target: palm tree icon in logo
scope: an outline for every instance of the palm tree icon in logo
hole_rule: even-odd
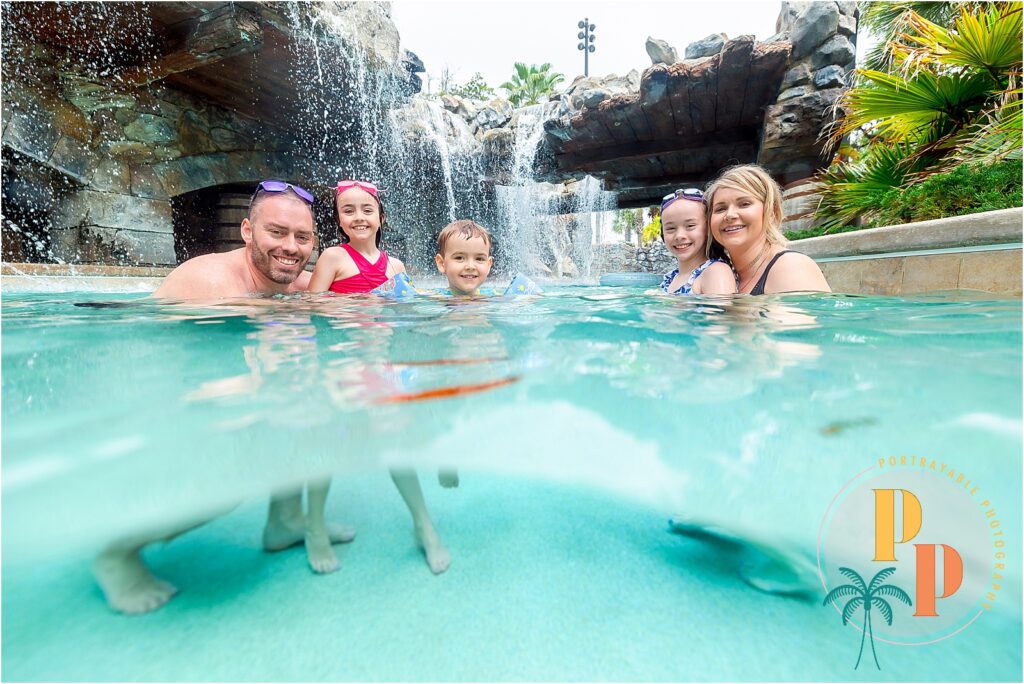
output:
[[[857,669],[862,656],[865,636],[870,635],[872,652],[877,668],[881,670],[875,651],[871,618],[871,607],[877,608],[890,627],[893,621],[892,607],[883,597],[893,597],[911,607],[912,602],[908,594],[900,588],[894,585],[881,583],[896,571],[895,567],[886,568],[878,572],[868,585],[856,571],[842,566],[838,571],[850,579],[854,584],[846,584],[833,588],[824,599],[823,605],[827,605],[847,596],[853,596],[846,603],[841,612],[844,627],[857,609],[863,607],[864,613],[864,621],[861,644],[855,669]]]

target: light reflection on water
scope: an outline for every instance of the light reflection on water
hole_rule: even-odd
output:
[[[308,478],[407,466],[429,469],[452,464],[464,469],[559,481],[631,499],[670,515],[682,514],[755,537],[809,547],[834,490],[879,455],[914,452],[964,458],[1002,501],[1020,510],[1021,319],[1019,302],[932,297],[915,300],[834,295],[724,299],[661,298],[621,289],[564,286],[534,299],[460,302],[427,298],[400,304],[371,297],[312,297],[173,306],[109,294],[9,295],[3,299],[4,562],[32,559],[56,547],[88,547],[180,517],[191,518]]]

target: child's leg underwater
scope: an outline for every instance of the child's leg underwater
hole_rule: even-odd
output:
[[[170,599],[178,591],[175,586],[153,575],[145,565],[140,555],[142,548],[150,542],[141,540],[133,542],[118,542],[104,549],[94,560],[93,569],[94,575],[102,590],[109,606],[114,611],[132,614],[149,612],[160,607]]]
[[[218,516],[214,515],[201,520],[181,523],[177,525],[113,542],[97,555],[93,564],[94,576],[103,591],[110,608],[118,612],[137,614],[153,611],[162,606],[177,593],[177,587],[153,575],[142,559],[141,552],[144,547],[156,542],[165,542],[202,525]]]
[[[443,572],[449,567],[451,560],[450,553],[444,546],[437,534],[427,509],[418,478],[415,470],[390,470],[391,477],[408,508],[413,518],[416,537],[424,551],[428,565],[434,574],[439,574]]]
[[[314,572],[324,574],[336,571],[340,565],[332,547],[324,514],[326,500],[330,484],[330,479],[318,481],[311,481],[307,483],[307,510],[305,520],[305,544],[308,561]]]
[[[306,518],[302,508],[302,493],[301,489],[276,494],[271,497],[268,512],[267,520],[263,534],[263,548],[267,551],[276,552],[304,542],[306,538]],[[326,530],[331,543],[349,543],[356,537],[355,529],[335,524],[326,524]]]

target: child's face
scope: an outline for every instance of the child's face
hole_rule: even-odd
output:
[[[444,255],[438,253],[434,258],[439,272],[447,277],[450,289],[456,294],[471,295],[482,285],[489,273],[493,260],[489,253],[489,246],[482,237],[466,238],[456,235],[447,241]]]
[[[336,197],[338,209],[340,228],[352,242],[374,241],[376,232],[380,229],[381,221],[379,206],[375,198],[363,189],[356,187],[351,187]]]
[[[704,203],[681,198],[671,203],[662,213],[662,228],[665,244],[671,254],[681,263],[705,254],[707,235]]]

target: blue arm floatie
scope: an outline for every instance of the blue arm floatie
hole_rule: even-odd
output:
[[[524,295],[538,295],[543,293],[543,290],[527,276],[518,272],[502,295],[505,297],[510,297]]]
[[[400,272],[383,284],[371,291],[371,293],[381,296],[398,300],[411,298],[417,294],[417,290],[413,287],[410,276],[405,272]]]

